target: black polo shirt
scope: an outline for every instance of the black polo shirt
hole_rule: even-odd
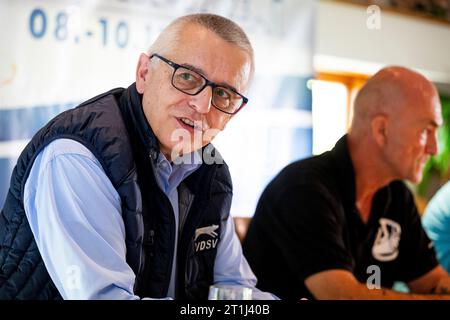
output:
[[[345,135],[337,143],[333,150],[314,157],[293,163],[282,170],[267,187],[261,197],[244,242],[244,253],[258,279],[258,287],[276,294],[283,299],[298,299],[304,297],[312,297],[303,282],[306,278],[318,272],[333,269],[343,269],[352,272],[360,282],[376,285],[378,280],[382,287],[391,288],[395,280],[407,282],[418,278],[438,265],[432,245],[422,228],[420,219],[412,194],[403,182],[395,181],[378,191],[374,197],[371,214],[366,225],[362,220],[355,205],[355,176],[347,145],[347,139]]]

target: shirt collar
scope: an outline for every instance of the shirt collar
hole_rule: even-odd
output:
[[[353,164],[350,155],[348,145],[348,139],[347,135],[345,135],[339,139],[335,146],[331,151],[335,161],[338,181],[339,191],[344,202],[345,209],[347,212],[356,211],[356,177]],[[382,189],[378,190],[374,196],[372,204],[372,211],[375,215],[372,214],[370,219],[374,218],[380,214],[384,214],[389,207],[391,200],[391,195],[390,184]]]
[[[159,186],[167,195],[177,188],[181,182],[198,169],[201,165],[201,157],[198,151],[196,151],[191,153],[183,155],[182,157],[175,159],[174,163],[170,163],[164,155],[160,152],[156,161],[156,165],[154,166],[156,179]]]
[[[349,152],[348,146],[347,135],[340,138],[331,152],[336,164],[336,172],[338,180],[339,190],[347,208],[354,208],[356,200],[356,189],[355,174],[354,169]]]

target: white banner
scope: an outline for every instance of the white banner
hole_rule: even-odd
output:
[[[115,87],[127,87],[134,81],[136,64],[140,53],[145,52],[163,28],[178,16],[194,12],[212,12],[228,17],[240,24],[247,33],[255,49],[256,75],[249,97],[250,102],[217,139],[216,144],[230,167],[235,188],[232,215],[252,216],[259,195],[266,184],[282,166],[293,160],[311,154],[311,95],[305,84],[312,75],[312,51],[314,0],[206,0],[202,1],[170,0],[84,0],[20,0],[0,0],[0,161],[0,208],[3,203],[9,183],[9,178],[17,157],[28,139],[54,115],[91,97]]]

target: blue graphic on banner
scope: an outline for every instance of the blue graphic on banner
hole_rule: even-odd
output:
[[[311,111],[312,105],[312,98],[311,91],[307,87],[307,82],[312,78],[312,74],[307,77],[289,76],[284,76],[280,82],[280,87],[283,89],[278,92],[276,99],[273,103],[274,108],[286,108],[293,107],[296,109]]]
[[[9,186],[12,169],[13,168],[15,164],[15,160],[4,158],[0,158],[0,208],[2,208],[4,203]]]
[[[0,141],[17,140],[29,139],[44,125],[52,118],[56,115],[75,106],[75,103],[68,103],[66,104],[57,104],[49,106],[39,106],[23,108],[5,109],[0,109]]]
[[[294,130],[293,139],[294,143],[292,145],[291,155],[293,160],[298,160],[312,155],[312,128],[300,128]]]
[[[2,141],[14,143],[14,140],[28,140],[42,127],[52,118],[58,114],[77,105],[74,103],[68,103],[66,104],[57,104],[49,106],[40,106],[23,108],[5,109],[0,109],[0,144]],[[11,173],[16,163],[16,157],[4,157],[0,156],[0,208],[3,206],[9,186]]]
[[[6,198],[6,194],[8,191],[9,184],[11,177],[12,168],[14,167],[15,163],[16,162],[10,159],[0,158],[0,208],[3,207],[3,204]]]
[[[295,75],[266,75],[256,75],[254,79],[248,95],[249,99],[249,108],[260,108],[281,109],[294,109],[311,111],[312,105],[312,96],[311,91],[307,87],[307,83],[314,75],[301,76]]]

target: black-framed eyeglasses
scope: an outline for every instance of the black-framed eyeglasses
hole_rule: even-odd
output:
[[[212,95],[212,105],[217,109],[227,114],[234,115],[239,111],[247,104],[248,100],[247,98],[233,89],[222,85],[219,85],[209,80],[199,73],[186,66],[183,66],[173,62],[166,58],[157,54],[152,54],[149,59],[156,57],[163,61],[173,68],[174,70],[171,81],[172,85],[178,90],[186,94],[193,96],[199,94],[206,86],[211,86],[213,94]]]

